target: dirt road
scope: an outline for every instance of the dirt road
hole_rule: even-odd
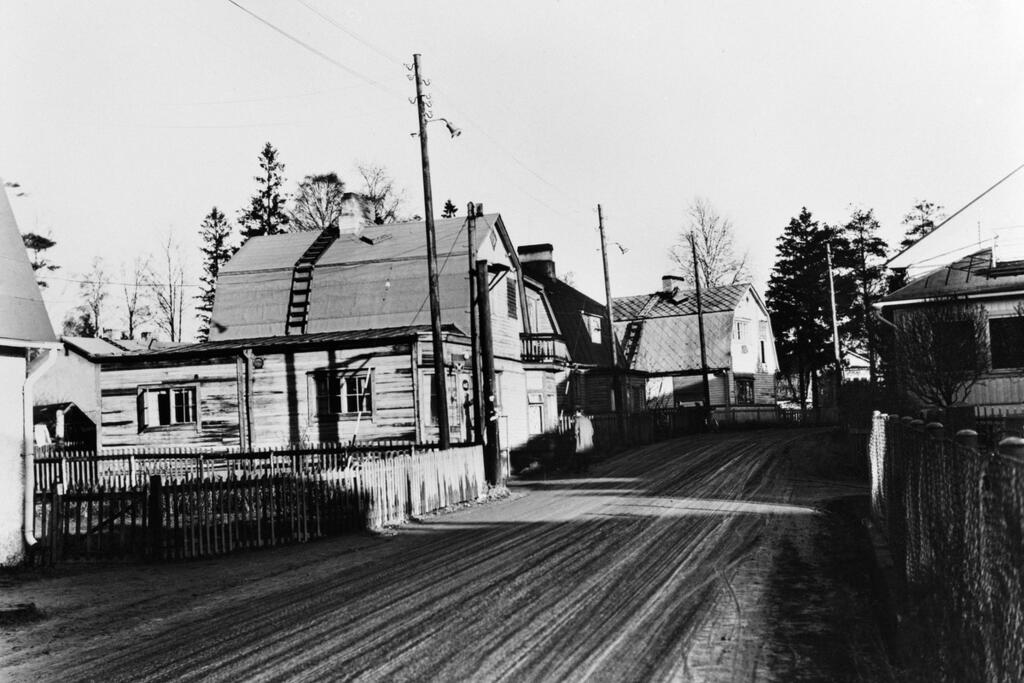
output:
[[[416,522],[383,537],[353,537],[181,565],[75,568],[46,578],[0,577],[6,601],[35,601],[45,617],[34,623],[2,628],[0,678],[19,680],[318,680],[339,678],[437,680],[885,680],[889,675],[869,612],[862,575],[835,565],[830,544],[851,545],[848,530],[835,527],[826,506],[864,491],[846,476],[825,432],[779,430],[695,437],[644,447],[595,464],[587,476],[514,483],[510,499]],[[847,552],[855,566],[861,549],[838,548],[836,558]]]

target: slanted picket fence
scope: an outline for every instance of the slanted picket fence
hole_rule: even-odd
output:
[[[186,472],[179,463],[173,473],[124,474],[52,481],[46,491],[36,490],[35,534],[41,541],[35,556],[40,564],[82,559],[143,558],[154,560],[187,559],[284,544],[393,524],[455,504],[475,500],[486,494],[482,446],[464,446],[442,451],[413,449],[341,453],[340,449],[324,448],[274,451],[272,457],[206,458],[205,454]],[[64,465],[67,472],[97,473],[100,468]]]

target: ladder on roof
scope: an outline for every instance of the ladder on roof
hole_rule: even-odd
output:
[[[622,350],[624,356],[628,367],[632,366],[634,360],[638,349],[643,327],[643,320],[632,321],[627,324],[623,337]]]
[[[306,329],[314,268],[317,262],[338,237],[339,233],[337,227],[328,227],[318,236],[295,263],[293,270],[285,334],[304,334]]]

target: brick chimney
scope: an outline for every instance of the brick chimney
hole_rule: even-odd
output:
[[[547,243],[541,244],[524,245],[517,248],[520,262],[528,275],[542,279],[556,280],[556,271],[553,259],[553,246]]]
[[[685,281],[683,277],[675,275],[663,275],[662,280],[662,292],[667,295],[672,295],[684,288]]]

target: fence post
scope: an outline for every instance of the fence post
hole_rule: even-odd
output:
[[[162,476],[153,474],[150,478],[148,505],[149,545],[150,560],[158,560],[162,558],[163,540]]]
[[[53,565],[62,558],[63,543],[64,537],[63,531],[64,525],[63,494],[64,482],[52,482],[50,489],[51,508],[49,533],[50,537],[49,550],[49,563]]]
[[[978,434],[975,430],[967,429],[961,429],[956,433],[955,438],[956,442],[960,445],[974,450],[978,450]]]
[[[929,438],[936,440],[942,439],[944,432],[944,426],[938,422],[929,422],[924,428]]]
[[[999,442],[999,451],[1002,455],[1020,458],[1024,458],[1024,438],[1016,437],[1006,437]]]

